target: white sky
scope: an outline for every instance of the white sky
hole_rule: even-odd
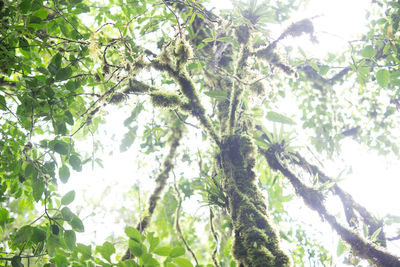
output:
[[[353,173],[340,183],[362,204],[381,217],[389,212],[395,215],[400,215],[399,197],[393,198],[398,196],[400,166],[399,161],[393,158],[383,158],[352,142],[345,142],[343,149],[344,162],[331,163],[328,167],[327,175],[336,176],[342,169],[338,169],[345,164],[352,165]],[[371,0],[311,0],[306,11],[297,13],[291,24],[300,19],[323,15],[314,20],[315,28],[319,42],[318,46],[310,49],[316,53],[316,57],[324,54],[328,51],[335,52],[345,49],[347,44],[344,40],[353,40],[356,34],[364,31],[365,17],[365,9],[369,8]],[[114,192],[126,190],[135,183],[142,183],[134,180],[147,174],[135,171],[135,164],[132,160],[134,153],[133,149],[122,154],[119,153],[119,142],[104,141],[114,145],[116,151],[112,157],[97,155],[104,160],[105,169],[98,168],[93,171],[86,167],[83,173],[73,173],[69,184],[60,186],[61,191],[66,192],[73,189],[77,192],[75,203],[82,203],[88,198],[94,198],[98,200],[103,200],[101,203],[111,207],[121,205],[122,195],[114,194],[108,197],[101,194],[111,183]],[[113,230],[118,235],[123,235],[124,225],[114,221],[113,213],[101,219],[101,223],[95,224],[85,221],[86,229],[97,229],[96,242],[100,244]],[[126,116],[116,115],[109,115],[104,129],[111,129],[116,132],[126,132],[121,127]],[[78,238],[85,243],[94,239],[89,230],[88,233]],[[228,4],[224,1],[213,1],[214,4],[227,8]],[[83,196],[81,190],[88,190]],[[91,211],[87,211],[82,213],[88,215]],[[81,237],[86,237],[84,242]],[[151,187],[151,182],[147,186]]]

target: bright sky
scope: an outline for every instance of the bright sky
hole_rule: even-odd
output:
[[[352,142],[346,142],[343,148],[344,163],[352,166],[353,174],[346,176],[346,180],[341,183],[357,200],[378,215],[382,216],[389,212],[400,215],[400,205],[392,197],[398,195],[400,166],[399,161],[393,158],[383,158]],[[314,20],[315,28],[319,44],[315,47],[310,48],[315,52],[325,54],[326,50],[336,52],[346,48],[346,40],[354,39],[355,35],[364,31],[365,17],[365,9],[369,8],[371,0],[311,0],[306,10],[298,13],[291,23],[295,22],[300,19],[313,17],[317,15],[322,15]],[[104,200],[100,203],[111,207],[118,207],[122,201],[122,193],[106,196],[102,194],[107,186],[112,186],[112,192],[122,192],[136,183],[144,183],[137,180],[150,174],[143,171],[137,172],[135,163],[131,161],[134,157],[134,148],[122,154],[118,152],[119,141],[103,140],[106,144],[115,146],[115,153],[111,157],[98,155],[104,161],[105,169],[97,168],[93,171],[85,169],[84,173],[74,173],[69,184],[60,186],[63,193],[73,189],[77,192],[76,203],[84,203],[85,199],[91,199]],[[113,231],[118,235],[123,235],[124,224],[113,221],[113,213],[103,217],[95,225],[85,221],[86,228],[91,230],[83,236],[89,240],[93,240],[92,231],[96,230],[97,234],[96,239],[99,244]],[[117,133],[126,132],[122,128],[124,116],[113,114],[108,117],[104,129],[111,129]],[[336,162],[327,166],[327,174],[335,177],[341,170],[338,166],[343,167],[343,162]],[[211,1],[217,5],[226,8],[230,5],[224,1]],[[89,215],[91,211],[83,211],[84,216]],[[149,163],[149,168],[156,168]],[[81,189],[87,192],[83,195]]]

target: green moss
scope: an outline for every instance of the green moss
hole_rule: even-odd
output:
[[[237,39],[239,43],[240,44],[244,44],[249,42],[250,38],[250,30],[247,24],[243,24],[239,26],[235,29],[235,34]]]
[[[132,79],[130,79],[128,85],[128,86],[124,91],[125,94],[134,93],[146,93],[157,90],[157,89],[153,87],[139,81]]]
[[[187,63],[188,59],[192,57],[193,54],[191,46],[188,44],[186,40],[180,39],[175,44],[175,46],[174,53],[177,59],[178,65],[181,65]]]
[[[182,104],[182,102],[179,96],[179,95],[173,93],[167,92],[154,92],[150,94],[152,104],[157,107],[167,108],[174,109],[178,107]]]
[[[256,177],[254,171],[256,150],[251,138],[246,135],[231,135],[224,137],[221,147],[221,158],[224,160],[222,164],[225,176],[225,192],[228,198],[230,215],[235,233],[235,240],[233,250],[233,254],[240,264],[244,266],[289,266],[290,262],[288,256],[279,248],[279,239],[267,216],[267,210],[264,198],[255,183]]]

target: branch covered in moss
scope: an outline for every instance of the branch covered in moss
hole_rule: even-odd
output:
[[[235,72],[236,75],[239,79],[244,80],[248,74],[248,61],[250,54],[250,48],[251,50],[250,43],[251,35],[249,27],[246,25],[240,25],[236,31],[236,36],[239,43],[241,43],[241,47],[239,57],[236,65]],[[236,121],[236,115],[238,104],[240,103],[242,95],[245,89],[243,85],[235,81],[233,84],[233,89],[231,95],[229,111],[229,126],[228,130],[229,134],[233,134]]]
[[[356,255],[362,258],[370,260],[378,266],[383,267],[393,266],[392,267],[400,266],[400,258],[393,255],[381,247],[371,242],[366,240],[357,233],[338,222],[335,216],[331,215],[327,210],[324,203],[324,196],[318,191],[303,184],[300,179],[281,163],[280,155],[270,147],[268,150],[261,150],[261,152],[272,168],[278,170],[286,177],[287,177],[295,189],[296,193],[303,198],[306,205],[317,212],[322,218],[326,220],[339,235],[340,237],[350,245]]]
[[[381,229],[377,237],[378,238],[377,242],[382,246],[386,246],[386,239],[385,234],[383,230],[383,222],[378,220],[364,207],[355,201],[351,195],[346,192],[340,187],[335,183],[330,188],[331,191],[339,197],[343,205],[347,221],[351,227],[355,227],[357,222],[357,218],[353,211],[355,210],[358,212],[362,218],[363,223],[365,223],[368,227],[369,235],[371,235],[379,229]],[[293,154],[297,160],[292,160],[293,163],[307,171],[314,176],[318,175],[320,182],[325,183],[332,183],[335,181],[326,175],[316,166],[309,163],[297,152]]]
[[[192,80],[184,67],[187,59],[186,55],[173,55],[179,51],[184,54],[189,53],[189,49],[188,44],[180,41],[179,46],[169,48],[165,47],[159,56],[151,62],[151,66],[156,69],[167,73],[177,82],[183,95],[188,99],[188,103],[182,105],[181,107],[182,111],[186,111],[198,119],[203,128],[217,144],[220,144],[220,139],[215,130],[209,118],[207,117],[205,109],[201,103],[201,102]],[[180,46],[185,46],[185,48],[181,48]],[[174,58],[176,62],[172,62]]]
[[[316,42],[316,39],[314,35],[314,27],[310,19],[304,19],[297,22],[288,27],[279,37],[279,38],[274,41],[267,46],[261,47],[253,52],[253,55],[256,57],[267,61],[279,68],[287,74],[290,75],[297,75],[296,71],[291,67],[286,64],[281,60],[279,55],[275,51],[276,46],[277,48],[278,43],[284,39],[289,36],[296,37],[300,36],[303,34],[309,34],[311,41]]]
[[[171,126],[172,132],[169,138],[170,148],[169,152],[164,159],[163,167],[156,179],[156,186],[154,190],[149,199],[148,211],[144,214],[147,214],[141,219],[136,228],[142,233],[146,229],[150,222],[152,216],[160,198],[161,194],[167,183],[167,180],[170,173],[174,166],[173,163],[173,159],[175,158],[177,149],[183,136],[184,128],[184,124],[177,120],[174,120],[174,124]],[[133,257],[128,248],[122,260],[127,260]]]
[[[255,147],[250,138],[244,135],[234,135],[225,137],[221,145],[220,162],[220,167],[223,171],[224,175],[224,189],[228,199],[230,216],[232,220],[234,235],[233,254],[240,266],[250,267],[279,266],[290,266],[290,262],[289,258],[279,245],[279,239],[267,213],[267,209],[263,195],[255,184],[256,176],[253,169],[255,165]]]

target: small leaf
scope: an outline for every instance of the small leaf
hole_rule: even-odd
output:
[[[43,193],[45,189],[45,185],[43,181],[39,179],[34,179],[33,181],[32,188],[32,192],[34,200],[37,202],[40,200]]]
[[[13,258],[11,260],[11,266],[14,267],[24,267],[24,266],[21,262],[21,257],[19,256],[13,256]],[[6,264],[5,266],[7,266]]]
[[[340,239],[339,238],[337,249],[337,256],[339,257],[345,252],[349,250],[348,246]]]
[[[182,247],[176,247],[172,249],[169,255],[172,258],[178,257],[184,255],[185,253],[185,249]]]
[[[128,226],[125,228],[125,232],[127,236],[133,239],[138,242],[141,242],[141,235],[139,231],[135,228],[130,226]]]
[[[223,91],[205,91],[204,94],[212,98],[215,98],[219,100],[225,100],[227,97],[227,93]]]
[[[67,80],[72,74],[72,69],[69,67],[65,67],[67,68],[61,68],[58,72],[57,70],[56,76],[56,80],[59,81]]]
[[[170,246],[164,246],[160,247],[154,250],[154,254],[156,254],[160,256],[168,256],[170,253],[172,249]]]
[[[370,45],[366,46],[361,52],[361,55],[366,58],[370,59],[371,58],[375,55],[375,51],[372,45]]]
[[[193,264],[190,262],[191,261],[185,258],[174,258],[173,261],[180,267],[193,267]]]
[[[87,246],[83,244],[79,243],[78,243],[76,247],[76,250],[80,253],[82,254],[83,258],[83,260],[86,260],[90,258],[92,253],[91,245],[87,245]]]
[[[31,226],[27,225],[22,227],[17,231],[13,241],[13,245],[18,245],[30,240],[31,237],[33,233],[33,229]]]
[[[204,42],[206,43],[214,41],[216,39],[212,38],[207,38],[203,39],[203,43]]]
[[[69,162],[73,169],[76,171],[80,172],[82,169],[82,163],[80,158],[76,155],[71,155],[69,159]]]
[[[374,242],[376,241],[378,236],[382,229],[382,227],[379,228],[371,235],[370,240]]]
[[[65,165],[63,165],[59,170],[59,177],[62,183],[67,183],[70,176],[70,173],[69,168]]]
[[[73,250],[75,248],[76,242],[76,235],[74,231],[72,230],[65,230],[64,234],[64,238],[67,246],[70,250]]]
[[[32,14],[32,15],[41,19],[46,19],[48,15],[48,10],[46,9],[40,9],[36,11]]]
[[[45,231],[40,229],[36,227],[34,227],[33,230],[31,240],[33,243],[37,243],[36,244],[46,240],[46,236],[47,236]]]
[[[110,256],[116,252],[115,248],[113,244],[107,241],[105,242],[104,242],[102,246],[98,246],[96,247],[96,251],[98,251],[104,259],[105,259],[109,262],[111,262]]]
[[[277,122],[285,124],[295,124],[292,119],[291,119],[288,117],[278,113],[277,112],[269,111],[267,114],[266,118],[271,121],[276,122]]]
[[[4,96],[0,95],[0,110],[7,110],[6,101]]]
[[[73,229],[77,232],[84,232],[84,226],[81,220],[75,215],[73,215],[71,221],[68,221],[68,222]]]
[[[67,143],[60,141],[59,141],[55,143],[53,149],[56,152],[62,155],[64,155],[68,154],[68,147],[69,147]]]
[[[380,69],[376,74],[376,78],[378,83],[381,87],[386,87],[388,85],[390,76],[390,72],[388,70],[384,69]]]
[[[74,201],[75,195],[75,191],[73,190],[67,193],[62,197],[61,202],[62,205],[67,205]]]
[[[142,256],[144,252],[143,247],[143,245],[131,239],[129,241],[129,249],[132,254],[137,257],[138,257]]]
[[[61,209],[61,213],[64,220],[68,222],[69,220],[70,222],[75,215],[72,212],[68,207],[64,207]]]

